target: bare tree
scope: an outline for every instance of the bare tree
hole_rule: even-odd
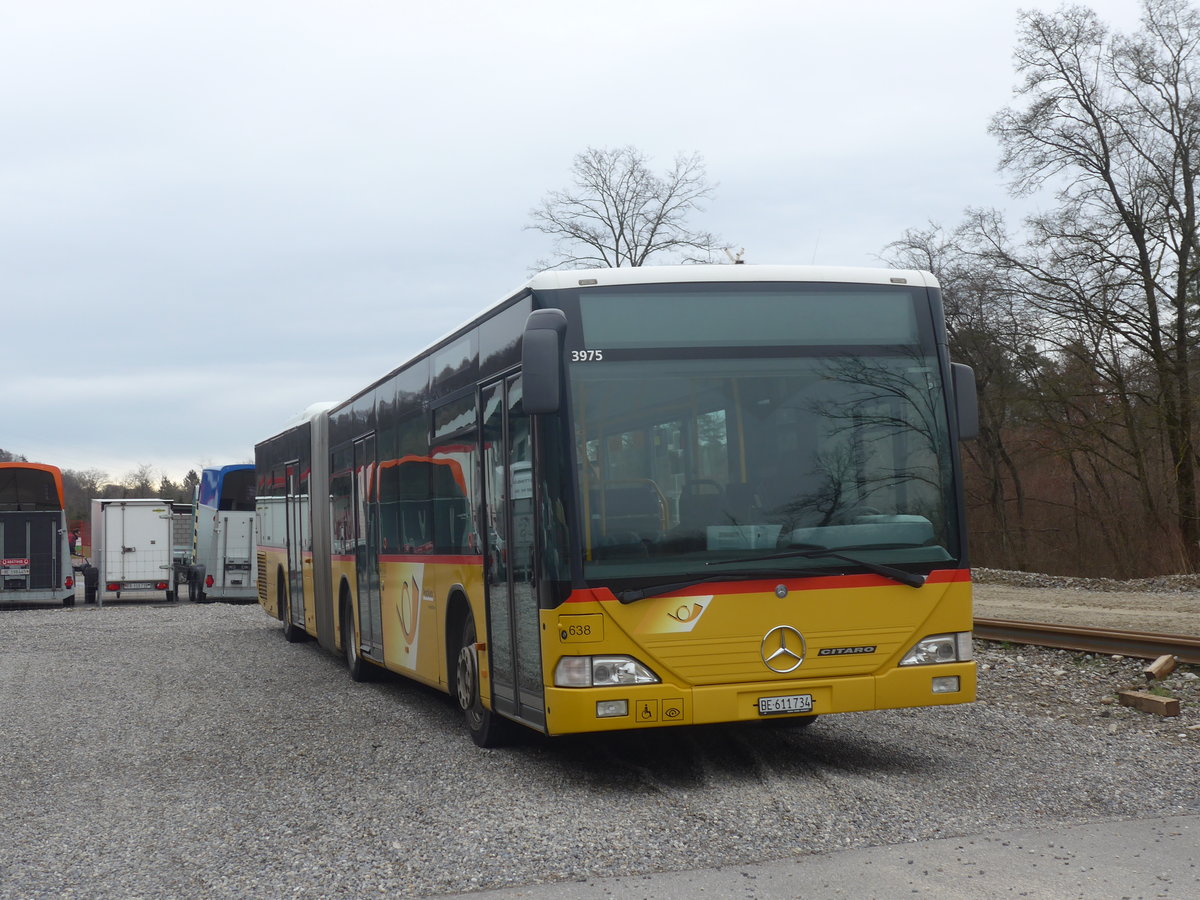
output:
[[[1200,15],[1183,0],[1143,0],[1142,29],[1133,35],[1112,34],[1086,7],[1067,7],[1055,13],[1024,11],[1016,61],[1022,78],[1017,104],[998,113],[991,126],[1003,149],[1002,166],[1013,175],[1014,192],[1028,194],[1052,188],[1057,206],[1026,221],[1026,241],[1014,249],[984,223],[978,232],[981,247],[990,245],[991,261],[1008,272],[1011,283],[1087,345],[1111,348],[1114,369],[1135,355],[1149,364],[1153,407],[1159,416],[1169,457],[1176,519],[1183,557],[1192,569],[1200,565],[1200,519],[1198,515],[1193,393],[1197,267],[1200,233],[1197,220],[1197,176],[1200,171]]]
[[[900,267],[931,270],[937,277],[943,293],[950,357],[973,367],[979,396],[980,438],[962,447],[981,477],[968,480],[972,506],[987,508],[986,519],[976,519],[989,538],[983,544],[994,558],[990,564],[1023,569],[1027,564],[1028,537],[1026,525],[1025,486],[1013,447],[1030,407],[1031,373],[1040,360],[1032,345],[1039,328],[1036,314],[1008,290],[1002,275],[973,249],[968,228],[949,233],[934,223],[923,229],[910,229],[883,251],[885,260]]]
[[[127,473],[122,483],[126,490],[134,496],[141,497],[156,497],[154,482],[155,469],[151,464],[143,463],[133,470]]]
[[[596,267],[643,266],[656,257],[674,254],[677,262],[714,261],[714,255],[725,247],[712,233],[692,229],[686,224],[690,213],[703,211],[701,203],[711,198],[716,186],[707,181],[704,159],[697,153],[677,156],[671,169],[660,176],[651,171],[647,157],[632,145],[613,149],[590,148],[576,156],[572,168],[574,183],[568,188],[549,192],[539,205],[530,211],[531,223],[526,227],[554,237],[555,257],[537,262],[537,269],[577,266]]]
[[[109,480],[108,474],[100,469],[93,468],[84,470],[62,470],[64,492],[69,520],[84,519],[90,515],[90,500],[101,496],[101,485]]]

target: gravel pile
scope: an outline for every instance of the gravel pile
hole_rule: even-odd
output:
[[[1026,826],[1196,812],[1200,735],[1194,670],[1181,670],[1165,684],[1185,697],[1183,715],[1169,721],[1107,701],[1127,682],[1142,683],[1138,661],[980,644],[981,702],[967,706],[826,716],[805,731],[774,727],[715,727],[553,740],[531,736],[516,746],[490,752],[475,748],[444,695],[393,677],[366,686],[350,683],[338,659],[310,645],[287,645],[277,624],[254,606],[114,606],[0,613],[0,822],[0,897],[416,897],[607,875],[694,868]]]
[[[1111,592],[1182,593],[1200,591],[1200,574],[1186,574],[1164,575],[1141,579],[1125,580],[1049,575],[1010,570],[982,568],[972,568],[972,579],[977,584],[993,584],[1029,588],[1074,589],[1090,591]]]
[[[1149,660],[976,640],[975,651],[981,685],[979,703],[995,702],[997,698],[1020,697],[1042,715],[1070,721],[1089,729],[1101,728],[1112,735],[1131,730],[1168,739],[1200,741],[1200,666],[1181,665],[1160,681],[1145,674]],[[1120,705],[1118,693],[1127,689],[1180,700],[1180,716],[1163,717]]]

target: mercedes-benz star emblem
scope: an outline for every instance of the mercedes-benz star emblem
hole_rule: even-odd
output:
[[[793,671],[801,665],[806,655],[806,645],[803,635],[795,628],[785,625],[773,627],[767,632],[762,641],[760,653],[764,663],[770,670],[779,674],[785,674]]]

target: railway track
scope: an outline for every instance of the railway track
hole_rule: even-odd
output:
[[[1131,632],[1100,628],[1059,625],[977,617],[974,621],[974,636],[984,639],[1141,658],[1154,659],[1164,655],[1173,655],[1182,663],[1200,664],[1200,638],[1184,635]]]

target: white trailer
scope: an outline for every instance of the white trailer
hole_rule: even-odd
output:
[[[123,593],[137,595],[126,599],[148,599],[147,593],[162,592],[167,600],[174,600],[172,510],[170,501],[150,498],[146,499],[93,499],[91,507],[93,561],[98,570],[98,599],[102,602],[107,597],[121,598]]]
[[[258,600],[255,529],[255,472],[253,464],[238,464],[203,469],[196,489],[193,563],[188,575],[189,598],[197,602],[208,600]]]

